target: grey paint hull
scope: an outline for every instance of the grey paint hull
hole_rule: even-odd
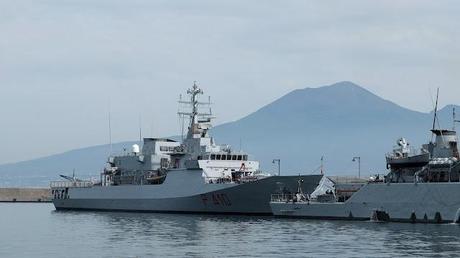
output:
[[[460,183],[398,183],[396,184],[368,184],[364,186],[349,199],[343,203],[299,203],[295,204],[274,202],[270,203],[274,215],[286,217],[297,217],[317,219],[367,220],[371,218],[372,213],[377,209],[386,212],[389,216],[389,221],[408,222],[453,222],[457,220],[460,212]]]
[[[162,185],[147,185],[97,186],[86,188],[69,188],[69,199],[54,199],[53,202],[57,210],[71,209],[76,210],[98,210],[154,212],[219,213],[250,214],[271,214],[270,204],[270,195],[284,186],[293,191],[297,189],[299,177],[304,180],[302,187],[305,192],[311,193],[316,187],[321,179],[321,175],[301,176],[274,176],[243,184],[205,184],[199,169],[195,171],[171,171]]]

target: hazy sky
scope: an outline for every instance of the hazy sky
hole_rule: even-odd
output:
[[[141,115],[145,136],[174,135],[180,131],[176,113],[178,96],[197,80],[207,94],[212,96],[218,123],[235,120],[257,109],[296,88],[315,87],[345,80],[353,81],[381,96],[409,108],[425,112],[431,108],[429,89],[441,88],[441,104],[453,103],[460,104],[460,1],[367,1],[213,1],[94,0],[66,1],[14,1],[0,0],[0,138],[1,148],[0,163],[22,160],[56,153],[75,148],[108,142],[107,116],[110,102],[112,114],[113,142],[138,138],[138,120]]]

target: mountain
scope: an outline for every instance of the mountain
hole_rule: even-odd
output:
[[[255,154],[263,163],[265,168],[270,169],[270,161],[274,158],[281,158],[286,173],[305,173],[318,167],[323,155],[326,162],[326,169],[332,174],[346,174],[355,173],[358,164],[353,164],[351,160],[355,156],[361,156],[363,174],[384,172],[384,154],[390,150],[398,137],[405,136],[415,144],[422,144],[428,139],[431,120],[431,115],[406,109],[379,97],[351,82],[341,82],[329,86],[296,90],[240,120],[232,123],[225,124],[215,128],[214,132],[216,138],[234,144],[239,142],[239,136],[243,138],[245,150]]]
[[[98,145],[69,151],[59,154],[41,158],[15,163],[0,165],[0,186],[41,186],[48,185],[50,180],[59,180],[59,174],[70,175],[75,170],[78,176],[83,178],[93,176],[97,177],[99,172],[103,169],[108,156],[110,152],[110,145]],[[139,142],[124,142],[113,144],[112,147],[113,153],[123,153],[125,149],[130,150],[132,145]]]
[[[271,163],[274,158],[281,159],[282,173],[287,174],[312,173],[316,171],[323,155],[326,173],[336,175],[345,174],[349,175],[358,173],[358,164],[351,161],[354,156],[361,156],[361,171],[363,175],[385,172],[385,153],[391,150],[397,138],[405,136],[413,146],[419,146],[429,140],[433,114],[413,111],[381,98],[367,90],[351,82],[341,82],[328,86],[295,90],[239,120],[212,128],[211,134],[216,138],[217,143],[227,143],[238,149],[241,143],[243,149],[259,160],[264,171],[274,172],[278,169]],[[36,184],[43,185],[60,173],[69,174],[74,168],[79,176],[90,175],[96,176],[103,167],[110,149],[108,145],[102,145],[67,152],[39,159],[12,164],[0,165],[0,185],[18,185]],[[452,108],[457,107],[460,113],[460,107],[449,105],[439,111],[439,120],[444,127],[452,127]],[[114,145],[114,150],[121,153],[124,148],[128,148],[136,142],[125,142]]]

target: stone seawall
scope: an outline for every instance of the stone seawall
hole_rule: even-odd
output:
[[[51,190],[48,188],[0,188],[0,202],[51,202]]]

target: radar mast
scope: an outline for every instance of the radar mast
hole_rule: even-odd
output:
[[[211,123],[212,115],[211,108],[209,108],[209,112],[205,113],[200,112],[199,109],[200,106],[206,105],[210,106],[211,104],[210,97],[208,102],[198,102],[198,95],[203,94],[203,90],[198,87],[195,80],[192,88],[187,90],[187,94],[190,95],[190,101],[185,101],[179,100],[179,104],[185,104],[191,107],[191,112],[186,112],[180,111],[178,112],[179,116],[183,117],[187,117],[190,119],[188,131],[187,138],[194,138],[194,135],[199,134],[203,137],[207,135],[207,130],[211,129]]]

